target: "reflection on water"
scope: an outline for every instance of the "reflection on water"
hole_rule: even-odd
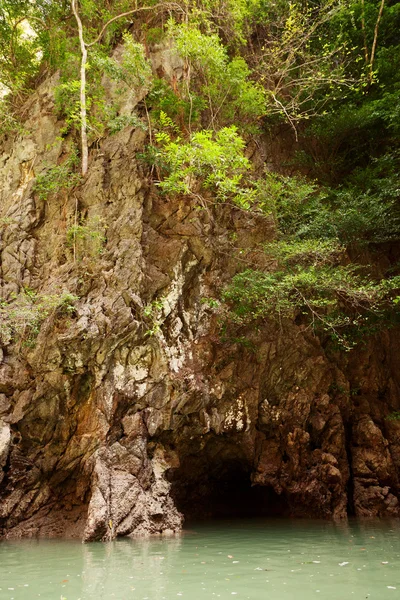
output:
[[[0,600],[60,599],[75,600],[167,600],[184,598],[196,600],[236,598],[254,600],[322,600],[373,599],[380,600],[400,598],[400,524],[396,522],[333,523],[286,520],[214,521],[191,526],[191,531],[179,537],[130,540],[124,539],[108,543],[82,544],[70,541],[24,541],[0,543]]]
[[[159,538],[153,539],[124,540],[103,544],[84,544],[82,549],[84,568],[81,600],[95,598],[124,598],[122,591],[126,594],[130,592],[144,590],[144,595],[151,599],[157,600],[165,597],[166,582],[172,577],[175,561],[174,555],[179,551],[181,545],[182,537],[173,537],[167,541]],[[118,594],[116,590],[121,590]]]

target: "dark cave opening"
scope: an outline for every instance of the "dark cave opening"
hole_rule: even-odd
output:
[[[168,477],[171,484],[171,494],[178,509],[184,516],[186,522],[191,520],[282,517],[289,514],[287,502],[283,496],[277,494],[272,487],[266,487],[252,485],[251,476],[252,471],[250,463],[236,457],[210,462],[202,459],[201,455],[193,456],[183,458],[179,468],[170,471]]]

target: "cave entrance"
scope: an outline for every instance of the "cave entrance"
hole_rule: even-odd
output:
[[[251,481],[252,465],[236,448],[230,453],[225,445],[224,452],[209,452],[202,450],[195,454],[187,455],[180,460],[180,467],[169,472],[168,478],[171,483],[171,494],[178,509],[184,516],[186,520],[223,519],[267,517],[280,517],[288,515],[288,507],[284,498],[276,493],[271,487],[253,486]]]

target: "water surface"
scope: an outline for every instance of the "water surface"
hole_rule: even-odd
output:
[[[286,520],[236,520],[193,525],[188,533],[178,538],[141,540],[123,539],[108,543],[83,544],[70,541],[9,541],[0,543],[0,600],[7,600],[125,600],[210,600],[234,598],[238,600],[383,600],[400,598],[400,524],[396,522],[375,522],[340,524]]]

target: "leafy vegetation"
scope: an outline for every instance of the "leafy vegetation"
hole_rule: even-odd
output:
[[[226,48],[221,41],[220,37],[215,33],[205,34],[195,25],[170,21],[168,27],[168,35],[173,39],[177,52],[185,60],[185,75],[180,87],[180,96],[201,109],[201,122],[206,123],[208,128],[215,130],[227,123],[236,123],[238,128],[244,132],[256,132],[255,124],[265,113],[266,100],[263,86],[251,79],[251,71],[244,58],[240,56],[236,56],[230,59]],[[189,113],[188,124],[189,130],[193,125],[193,114]]]
[[[44,321],[52,315],[72,315],[75,310],[75,303],[79,298],[67,291],[55,294],[40,294],[28,288],[24,288],[20,293],[11,297],[9,301],[0,301],[0,340],[3,345],[7,345],[13,342],[18,342],[25,346],[33,347],[37,336]]]
[[[201,187],[207,190],[212,190],[214,196],[217,200],[224,201],[230,200],[244,208],[249,208],[255,191],[250,188],[243,187],[244,176],[251,168],[251,163],[244,155],[245,141],[237,134],[236,127],[222,128],[214,136],[212,131],[203,130],[192,135],[187,143],[183,143],[179,137],[172,141],[169,133],[163,132],[156,135],[156,140],[161,146],[163,164],[168,173],[158,185],[164,192],[196,195]]]
[[[50,167],[37,175],[36,179],[34,189],[40,199],[45,200],[50,196],[58,193],[63,190],[67,191],[71,189],[80,182],[80,177],[75,170],[78,160],[76,152],[72,152],[68,158],[62,163],[58,165]]]
[[[20,109],[29,92],[44,74],[60,69],[60,83],[55,91],[57,115],[65,120],[61,135],[72,142],[80,134],[80,150],[61,164],[50,166],[37,176],[35,190],[39,197],[46,200],[60,191],[67,192],[79,182],[78,162],[84,175],[89,167],[89,145],[128,126],[148,131],[148,145],[141,154],[160,192],[170,196],[177,193],[211,208],[215,202],[274,216],[277,234],[275,241],[264,248],[272,267],[258,272],[246,265],[223,293],[233,322],[239,327],[267,319],[292,319],[319,332],[329,333],[347,349],[359,338],[396,319],[399,306],[399,266],[393,257],[400,238],[400,212],[398,174],[400,166],[400,39],[400,4],[392,0],[319,0],[263,2],[259,0],[245,0],[137,3],[134,8],[129,0],[74,0],[52,3],[45,0],[4,0],[0,9],[0,120],[3,133],[17,129]],[[290,175],[254,169],[247,148],[261,148],[278,127],[291,132],[294,149],[291,153]],[[67,245],[72,249],[74,261],[99,256],[105,241],[104,224],[78,220],[67,230]],[[171,54],[172,72],[154,74],[148,53],[155,47]],[[385,266],[374,267],[375,256],[385,253]],[[127,97],[140,99],[133,111],[125,101]]]
[[[230,308],[229,319],[238,327],[269,318],[283,324],[287,319],[296,320],[320,334],[327,334],[340,346],[348,350],[365,337],[376,332],[381,327],[387,327],[399,320],[398,295],[400,288],[400,276],[392,273],[384,277],[373,276],[371,267],[350,262],[348,252],[369,244],[397,239],[399,228],[395,219],[388,219],[388,204],[352,196],[349,190],[319,190],[317,184],[301,178],[286,177],[268,173],[263,183],[263,191],[268,200],[261,205],[264,210],[272,212],[276,221],[278,237],[275,241],[266,245],[264,251],[274,262],[270,270],[262,271],[247,269],[235,276],[222,295]],[[360,212],[361,202],[365,202],[365,210]]]
[[[271,318],[282,324],[285,320],[299,318],[309,325],[315,333],[326,333],[341,346],[347,350],[351,349],[360,338],[362,334],[373,333],[380,318],[384,317],[387,310],[393,307],[394,292],[400,288],[400,277],[376,283],[358,274],[354,266],[317,264],[299,264],[290,269],[280,269],[270,273],[251,270],[247,270],[235,276],[230,285],[224,292],[224,298],[232,307],[231,316],[234,323],[242,325],[259,321],[260,319]],[[292,258],[296,254],[292,248]]]
[[[74,261],[81,261],[85,258],[98,258],[102,252],[106,239],[105,235],[106,227],[104,220],[97,216],[93,216],[87,220],[79,223],[75,223],[68,228],[66,234],[67,246],[72,248]]]
[[[159,298],[154,300],[145,306],[143,310],[143,315],[148,326],[148,328],[145,333],[145,336],[151,337],[157,335],[161,330],[161,325],[163,320],[163,316],[162,312],[164,307],[163,298]]]
[[[395,411],[386,416],[386,420],[389,421],[400,421],[400,411]]]

